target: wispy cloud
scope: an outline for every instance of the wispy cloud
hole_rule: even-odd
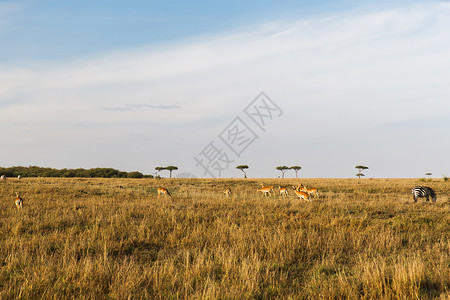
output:
[[[149,163],[146,154],[130,153],[124,145],[139,143],[140,132],[145,131],[144,153],[151,149],[155,160],[163,161],[180,156],[180,163],[189,160],[263,89],[286,111],[285,118],[261,139],[284,141],[264,143],[264,147],[249,151],[248,158],[262,161],[273,153],[280,153],[279,143],[285,145],[283,156],[311,160],[319,177],[335,157],[329,155],[330,149],[344,141],[348,146],[342,145],[341,153],[355,153],[352,148],[362,136],[378,142],[363,155],[358,153],[342,160],[347,164],[353,159],[370,158],[377,162],[376,154],[391,146],[397,156],[407,149],[395,141],[399,134],[395,125],[386,129],[385,124],[403,123],[402,132],[409,122],[426,121],[447,117],[450,112],[448,97],[450,83],[448,79],[450,39],[449,3],[428,2],[401,8],[367,11],[361,10],[308,18],[293,22],[273,22],[245,32],[232,32],[186,40],[173,45],[159,45],[92,58],[84,58],[61,65],[50,62],[28,67],[7,67],[0,70],[0,122],[17,128],[0,133],[0,138],[21,146],[32,147],[41,140],[51,144],[56,141],[69,154],[76,141],[93,143],[102,150],[113,146],[128,157]],[[85,159],[95,161],[88,149],[81,148],[76,156],[78,161]],[[36,140],[28,141],[19,133],[31,128],[37,130]],[[298,143],[311,134],[317,144]],[[100,159],[112,162],[117,153],[113,151]],[[450,148],[448,142],[435,141],[444,149]],[[77,123],[87,124],[80,129],[68,125]],[[72,136],[71,141],[66,141],[59,136]],[[149,103],[148,99],[158,99],[158,103]],[[173,147],[174,141],[185,146]],[[12,145],[8,154],[15,153]]]
[[[179,109],[182,107],[179,105],[159,105],[139,104],[127,104],[122,106],[108,107],[102,107],[102,110],[109,111],[130,111],[134,110],[151,109],[160,109],[164,110],[169,109]]]

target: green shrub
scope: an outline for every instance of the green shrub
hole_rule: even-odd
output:
[[[23,177],[66,177],[71,178],[73,177],[88,178],[153,178],[153,175],[144,175],[141,173],[136,171],[132,172],[125,172],[121,171],[111,168],[99,168],[85,169],[81,168],[75,169],[57,169],[32,166],[27,167],[19,166],[5,168],[0,167],[0,174],[3,174],[7,177],[17,177],[19,174]]]

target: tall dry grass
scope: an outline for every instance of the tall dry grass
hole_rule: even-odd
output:
[[[25,178],[20,181],[8,180],[0,184],[1,201],[0,218],[0,299],[61,298],[105,299],[143,298],[160,299],[197,298],[328,299],[448,299],[450,295],[450,224],[448,182],[440,181],[426,182],[438,193],[437,203],[413,202],[410,190],[416,184],[425,184],[413,179],[283,179],[216,179],[137,179],[53,179]],[[319,189],[320,198],[308,202],[299,200],[291,193],[286,199],[280,196],[266,197],[255,193],[261,182],[278,187],[301,183]],[[18,212],[14,204],[14,191],[20,191],[24,201],[23,211]],[[174,197],[157,197],[156,189],[159,185],[168,188]],[[233,193],[229,198],[223,195],[224,187],[231,187]]]

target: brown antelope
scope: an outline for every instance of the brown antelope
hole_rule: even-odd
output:
[[[300,185],[294,186],[292,186],[292,190],[293,189],[297,191],[301,191],[302,190],[304,186],[301,184]]]
[[[309,196],[310,195],[305,192],[303,191],[298,191],[294,189],[294,193],[298,196],[298,198],[309,201],[311,201]]]
[[[307,193],[311,196],[312,194],[314,197],[314,198],[318,197],[318,189],[316,188],[310,188],[312,189],[307,189]]]
[[[15,204],[19,212],[22,208],[23,204],[23,200],[20,196],[20,193],[18,192],[16,192],[16,197]]]
[[[224,192],[225,195],[229,197],[230,197],[231,193],[231,189],[230,188],[226,188]]]
[[[265,197],[268,193],[270,197],[271,195],[271,191],[273,191],[272,187],[268,186],[270,187],[264,187],[257,190],[257,192],[262,192],[264,195]]]
[[[280,195],[284,196],[288,196],[288,192],[286,187],[282,188],[280,186],[279,189]]]
[[[166,197],[167,195],[171,197],[171,195],[167,189],[165,188],[163,188],[159,187],[158,190],[158,197],[162,194],[164,194]]]
[[[262,184],[261,182],[261,187],[264,188],[270,188],[270,189],[273,193],[274,189],[273,191],[274,187],[275,186],[264,186],[263,182]]]
[[[308,191],[307,187],[303,185],[302,185],[298,186],[297,192],[298,191],[302,191],[306,193],[309,193],[306,191]]]
[[[273,185],[271,185],[265,186],[264,183],[261,183],[261,186],[262,188],[269,187],[273,190]]]
[[[309,196],[313,195],[315,197],[313,198],[318,197],[318,190],[317,188],[313,188],[309,189],[304,186],[302,186],[304,187],[300,190],[303,191],[309,195]]]

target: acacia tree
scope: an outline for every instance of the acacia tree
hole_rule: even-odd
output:
[[[172,171],[177,170],[178,170],[178,167],[174,166],[168,166],[164,168],[164,169],[169,171],[170,173],[170,178],[172,178]]]
[[[276,168],[276,169],[282,172],[282,178],[284,178],[284,174],[288,169],[289,171],[289,167],[285,166],[279,166],[277,167]]]
[[[359,165],[354,168],[358,169],[358,174],[355,175],[359,177],[357,178],[361,178],[361,176],[366,176],[361,172],[364,170],[370,169],[368,167],[361,165]]]
[[[299,166],[292,166],[288,169],[290,169],[294,170],[296,174],[296,178],[298,178],[298,171],[302,168]]]
[[[156,173],[155,171],[155,176],[156,178],[157,174],[163,170],[165,170],[165,168],[163,167],[155,167]]]
[[[247,178],[246,171],[245,173],[244,169],[248,169],[249,168],[248,165],[240,165],[235,168],[241,170],[244,174],[244,178]]]

